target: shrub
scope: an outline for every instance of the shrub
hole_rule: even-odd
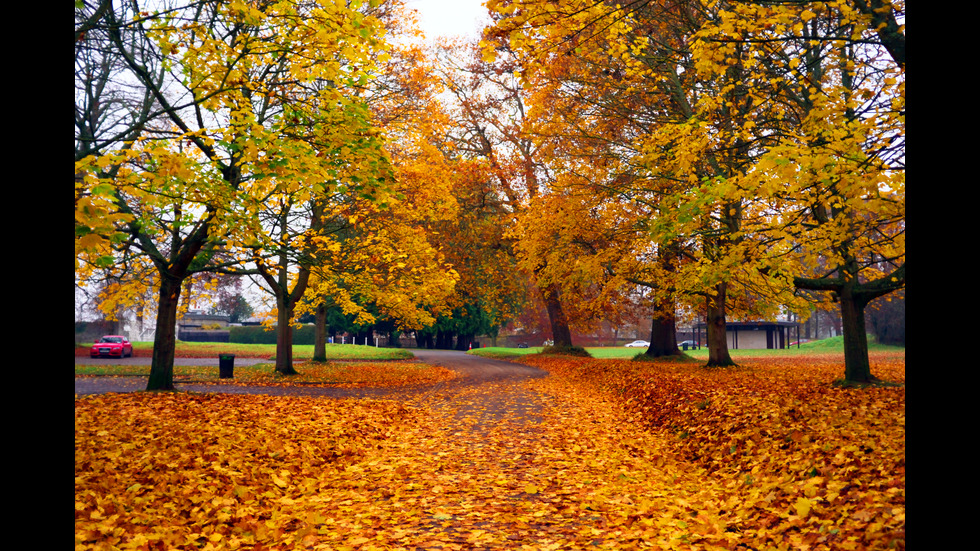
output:
[[[274,330],[270,330],[262,326],[233,326],[229,328],[230,334],[230,342],[234,343],[249,344],[275,344],[277,340],[277,332]],[[293,329],[293,344],[298,345],[310,345],[314,344],[315,336],[315,328],[311,325],[305,325]]]
[[[585,348],[576,346],[545,346],[540,353],[546,355],[576,356],[579,357],[591,357],[591,355],[587,352]]]

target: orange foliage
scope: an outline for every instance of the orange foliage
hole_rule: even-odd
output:
[[[400,401],[348,400],[256,396],[135,393],[84,398],[75,400],[75,549],[621,549],[903,549],[905,537],[905,387],[858,390],[835,389],[830,383],[840,372],[840,358],[753,359],[736,369],[708,370],[695,365],[529,356],[525,361],[551,371],[551,377],[520,382],[510,380],[471,386],[441,386],[429,393],[402,395]],[[904,380],[904,357],[880,357],[875,370],[893,380]]]
[[[307,386],[324,386],[344,388],[371,387],[396,387],[410,385],[427,385],[448,381],[458,377],[456,373],[444,367],[419,363],[412,361],[399,362],[393,361],[357,361],[353,362],[317,362],[303,363],[301,374],[284,377],[273,371],[263,370],[250,374],[246,372],[238,376],[238,383],[249,385],[281,385],[288,386],[296,384]]]
[[[76,549],[159,548],[165,549],[210,548],[237,548],[276,537],[292,519],[280,518],[277,510],[298,494],[308,495],[328,490],[329,481],[365,455],[394,430],[418,414],[397,403],[380,401],[343,402],[313,399],[255,396],[166,394],[137,394],[103,395],[75,401],[75,507]]]
[[[855,390],[834,387],[831,383],[840,373],[840,355],[792,357],[764,357],[748,359],[740,368],[714,370],[691,364],[526,357],[525,361],[612,397],[642,425],[673,440],[671,448],[683,458],[705,469],[705,484],[719,485],[727,499],[739,503],[728,528],[756,541],[752,546],[774,545],[793,534],[797,541],[840,548],[877,548],[904,544],[905,508],[905,386]],[[905,383],[905,354],[872,355],[873,368],[886,379]]]

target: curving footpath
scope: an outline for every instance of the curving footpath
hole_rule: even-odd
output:
[[[526,387],[522,382],[547,376],[547,372],[533,367],[501,360],[484,358],[456,351],[438,350],[412,350],[417,359],[425,363],[442,366],[457,372],[460,376],[450,381],[417,387],[373,388],[341,388],[295,385],[266,386],[256,385],[186,383],[174,382],[179,390],[192,392],[338,398],[370,398],[393,399],[427,405],[448,414],[458,420],[467,419],[482,429],[505,419],[522,424],[526,422],[537,423],[541,418],[541,396]],[[148,377],[75,377],[75,396],[110,393],[136,392],[145,390]],[[202,361],[213,361],[217,366],[217,360],[181,359],[182,364],[201,365]],[[118,361],[129,363],[148,362],[149,358],[129,358]]]
[[[439,392],[487,383],[512,382],[547,376],[546,372],[536,368],[510,362],[479,357],[457,351],[443,350],[412,350],[420,362],[442,366],[457,372],[460,376],[455,380],[410,390],[414,392]],[[407,389],[306,387],[302,386],[259,386],[219,384],[183,383],[175,381],[179,388],[186,391],[244,394],[259,394],[340,397],[374,397],[393,394],[405,394]],[[145,390],[147,377],[75,377],[75,394],[82,395],[116,392],[132,392]],[[189,365],[218,365],[218,359],[179,359],[175,363]],[[117,360],[120,364],[148,363],[150,358],[128,358]],[[236,365],[251,362],[265,363],[269,360],[236,359]],[[76,358],[76,363],[89,363],[88,358]],[[105,359],[92,361],[104,363]]]

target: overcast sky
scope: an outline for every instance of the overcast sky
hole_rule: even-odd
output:
[[[428,40],[446,36],[471,35],[476,36],[488,18],[487,11],[482,4],[483,0],[406,0],[407,5],[419,11],[419,23]]]

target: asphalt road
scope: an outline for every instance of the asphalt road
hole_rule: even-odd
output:
[[[456,351],[440,350],[412,350],[416,358],[423,362],[452,369],[461,375],[458,379],[417,390],[431,392],[487,383],[515,381],[546,376],[546,372],[532,367],[505,361],[483,358]],[[175,381],[176,388],[189,391],[246,394],[282,394],[333,397],[358,397],[381,396],[395,392],[403,393],[406,389],[355,389],[295,386],[287,387],[271,387],[218,384],[183,383]],[[132,392],[145,390],[147,377],[75,377],[75,395],[83,395],[116,392]],[[150,362],[150,358],[93,359],[85,357],[75,357],[76,364],[83,364],[144,365]],[[182,358],[174,361],[179,365],[218,365],[218,358],[188,359]],[[236,357],[235,364],[264,363],[269,361]]]
[[[113,358],[92,358],[88,356],[75,356],[75,364],[88,365],[149,365],[152,359],[148,357]],[[217,356],[208,358],[175,358],[175,365],[214,366],[220,365]],[[236,358],[235,365],[248,365],[260,363],[269,363],[270,359],[246,358]]]

